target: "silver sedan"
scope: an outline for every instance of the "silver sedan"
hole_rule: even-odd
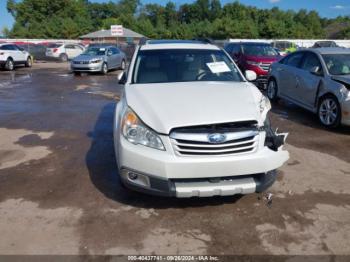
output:
[[[320,48],[318,49],[310,49],[298,51],[291,54],[271,66],[269,76],[267,90],[267,94],[270,100],[275,100],[282,98],[287,100],[317,114],[320,121],[325,127],[336,127],[341,124],[346,125],[350,125],[350,50],[343,48]]]
[[[121,50],[114,46],[99,45],[95,45],[88,48],[85,52],[78,56],[73,59],[71,63],[71,68],[74,73],[85,72],[100,72],[106,75],[109,70],[114,69],[120,68],[120,69],[124,70],[126,66],[126,56]]]

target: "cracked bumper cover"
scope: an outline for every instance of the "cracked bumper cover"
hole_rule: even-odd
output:
[[[154,195],[173,197],[207,197],[219,195],[222,196],[240,194],[247,194],[257,192],[262,192],[272,185],[276,179],[276,169],[289,159],[289,153],[281,149],[285,139],[285,135],[279,135],[273,134],[268,145],[264,146],[254,153],[249,154],[220,157],[179,157],[160,151],[137,145],[133,145],[121,137],[120,143],[116,150],[118,149],[118,160],[121,180],[126,187],[137,191]],[[135,178],[135,174],[142,183],[135,183],[136,180],[130,179],[130,172]]]

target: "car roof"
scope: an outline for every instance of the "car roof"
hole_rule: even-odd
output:
[[[323,48],[315,48],[305,49],[301,51],[311,51],[315,53],[321,54],[350,54],[350,49],[346,48],[338,47],[328,47]]]
[[[319,41],[314,42],[316,43],[335,43],[335,41],[329,40],[321,40]]]
[[[270,43],[266,42],[246,42],[242,41],[240,42],[230,42],[227,44],[236,44],[251,45],[271,45]]]
[[[117,46],[111,45],[97,44],[92,44],[88,46],[90,47],[105,48],[115,47]]]
[[[142,44],[140,50],[151,50],[170,49],[193,49],[214,50],[220,50],[220,48],[215,45],[211,44],[207,42],[195,40],[147,40],[143,46]]]

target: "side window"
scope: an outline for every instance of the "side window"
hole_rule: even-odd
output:
[[[289,56],[287,56],[285,57],[280,60],[279,61],[278,63],[282,64],[286,64],[288,60]]]
[[[313,68],[318,67],[320,71],[322,68],[319,58],[314,54],[312,53],[307,53],[303,62],[301,66],[302,69],[310,72]]]
[[[17,50],[24,51],[25,49],[21,46],[14,45],[15,49]],[[29,48],[29,47],[28,46],[28,48]]]
[[[304,56],[304,53],[302,52],[298,52],[300,53],[295,53],[287,57],[285,61],[284,60],[284,64],[288,65],[289,66],[295,67],[299,67],[301,61],[303,56]]]
[[[115,54],[119,54],[120,52],[118,49],[113,47],[112,49],[111,47],[111,49],[114,55]]]
[[[19,49],[15,48],[17,47],[13,45],[6,45],[8,46],[5,48],[8,48],[4,50],[9,50],[14,51]]]
[[[236,55],[238,55],[240,53],[241,49],[239,44],[234,44],[232,47],[232,53]]]
[[[81,46],[77,45],[75,45],[74,48],[78,50],[83,50],[83,48]]]
[[[12,45],[13,50],[17,51],[21,49],[16,45]]]
[[[9,47],[9,45],[4,45],[0,47],[0,50],[10,50]]]
[[[231,53],[232,51],[232,49],[233,45],[231,44],[227,44],[224,49],[225,49],[226,52]]]

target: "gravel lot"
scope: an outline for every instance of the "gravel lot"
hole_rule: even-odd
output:
[[[302,255],[350,255],[350,129],[344,127],[337,130],[326,130],[319,125],[315,116],[304,110],[282,101],[273,105],[273,123],[281,131],[289,132],[287,147],[292,157],[279,171],[279,179],[269,191],[273,194],[272,204],[268,206],[264,194],[203,199],[179,199],[157,198],[127,191],[121,188],[117,175],[113,145],[112,131],[113,111],[121,90],[117,83],[118,70],[104,76],[98,74],[77,76],[69,73],[68,64],[52,63],[38,63],[31,69],[19,68],[14,72],[0,71],[0,254],[94,254],[161,254],[264,255],[269,254]]]

